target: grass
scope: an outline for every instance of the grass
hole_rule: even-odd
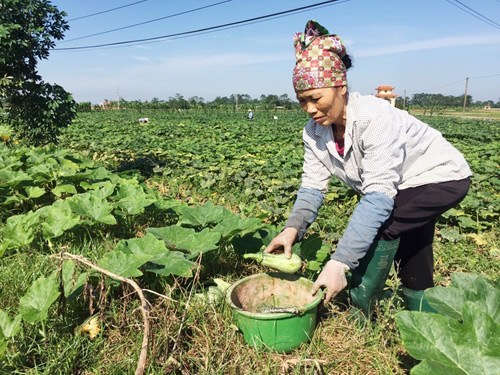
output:
[[[200,272],[198,279],[143,278],[139,280],[142,287],[154,290],[169,298],[147,293],[151,306],[151,333],[146,374],[322,374],[407,374],[417,362],[408,355],[402,345],[395,322],[395,314],[403,308],[396,294],[381,303],[374,323],[365,327],[352,319],[345,307],[345,293],[341,294],[335,303],[320,311],[318,317],[318,324],[312,340],[286,355],[249,347],[234,324],[230,309],[224,304],[216,306],[193,301],[189,296],[192,291],[200,291],[204,280],[211,274],[220,275],[230,283],[245,276],[264,271],[260,266],[243,262],[234,255],[227,255],[223,263],[209,262],[210,272]],[[137,298],[130,289],[119,286],[106,290],[105,306],[99,304],[99,295],[94,296],[93,305],[95,311],[89,312],[90,295],[68,304],[61,314],[57,314],[57,305],[52,309],[44,331],[40,324],[24,324],[22,333],[11,342],[6,356],[0,364],[0,374],[69,375],[134,374],[142,336],[142,321]],[[456,242],[443,241],[438,235],[435,244],[437,284],[447,285],[451,272],[464,271],[481,273],[495,280],[500,273],[500,260],[498,254],[490,250],[499,248],[498,229],[492,228],[478,241],[477,237],[466,237]],[[13,315],[19,300],[34,279],[53,270],[57,265],[57,261],[35,251],[31,253],[24,251],[6,255],[0,262],[0,307]],[[100,240],[75,245],[65,250],[86,254],[95,259],[113,247],[114,240],[102,235]],[[102,330],[95,339],[73,334],[73,329],[93,313],[99,313]],[[397,281],[393,276],[388,284],[392,291],[398,289]]]
[[[450,117],[455,117],[471,119],[478,119],[485,120],[483,119],[494,120],[500,120],[500,109],[492,109],[488,110],[484,109],[468,109],[467,107],[465,112],[461,109],[441,109],[432,111],[432,113],[430,109],[413,109],[413,107],[410,111],[412,115],[432,115]]]
[[[233,251],[204,259],[204,267],[195,279],[154,276],[147,274],[137,279],[141,286],[161,294],[169,298],[150,293],[146,294],[151,306],[151,331],[146,374],[343,374],[408,374],[416,362],[405,352],[395,322],[396,313],[402,309],[397,293],[381,303],[374,324],[364,327],[350,317],[345,306],[345,293],[319,313],[317,327],[311,340],[288,354],[280,354],[249,347],[234,324],[231,312],[224,304],[216,306],[194,302],[190,297],[191,292],[200,291],[205,281],[214,276],[232,282],[265,269],[244,261]],[[76,301],[68,302],[62,310],[56,303],[49,313],[49,318],[44,325],[23,323],[22,332],[10,342],[6,355],[0,362],[0,375],[14,374],[51,375],[118,375],[135,373],[142,337],[142,321],[138,298],[128,287],[107,285],[105,289],[94,288]],[[69,233],[65,240],[52,248],[41,244],[15,252],[9,252],[0,259],[0,308],[14,317],[21,298],[35,279],[54,271],[60,262],[48,256],[61,250],[84,255],[94,261],[113,248],[120,239],[143,235],[146,227],[164,225],[170,218],[145,216],[119,228],[93,227],[80,233]],[[446,240],[437,233],[435,244],[435,274],[438,285],[447,285],[452,272],[470,272],[483,274],[498,283],[500,272],[500,241],[498,224],[474,236],[470,233],[452,241]],[[320,234],[325,241],[335,243],[343,231],[348,216],[357,202],[354,196],[340,207],[331,197],[331,204],[322,208],[323,220],[317,222],[309,229]],[[92,314],[98,314],[102,330],[96,338],[74,334],[73,330]],[[205,201],[206,197],[196,194],[196,189],[182,185],[182,199],[193,203]],[[237,212],[238,200],[226,195],[212,198],[218,203]],[[167,181],[151,179],[148,183],[163,194],[173,194]],[[389,279],[390,292],[398,289],[397,280]],[[96,287],[101,280],[95,275]]]
[[[230,283],[249,275],[264,271],[260,266],[245,262],[233,252],[206,260],[198,278],[191,279],[144,276],[138,280],[142,287],[153,290],[169,298],[164,298],[152,293],[146,293],[151,305],[151,333],[146,374],[331,374],[407,374],[416,363],[406,352],[401,342],[395,322],[395,314],[403,308],[396,295],[380,304],[375,324],[364,327],[350,317],[345,307],[345,293],[319,314],[317,327],[311,341],[288,354],[279,354],[249,347],[235,326],[229,308],[224,304],[217,306],[195,303],[189,298],[191,291],[199,291],[207,279],[216,274]],[[41,324],[23,324],[23,332],[11,342],[6,357],[0,363],[0,374],[67,375],[134,374],[142,338],[142,322],[138,300],[130,289],[118,286],[105,290],[105,298],[100,300],[98,293],[92,300],[89,295],[67,304],[62,313],[57,314],[57,305],[52,309],[44,328]],[[481,237],[465,236],[455,242],[446,241],[438,235],[435,242],[436,279],[438,284],[447,285],[451,273],[464,271],[480,273],[498,282],[500,266],[498,227],[481,233]],[[53,271],[58,266],[58,261],[48,257],[50,250],[33,248],[5,255],[0,261],[0,308],[14,315],[19,301],[34,280]],[[91,236],[93,240],[76,240],[72,237],[63,250],[78,254],[82,254],[94,260],[113,248],[117,240],[111,233],[100,232]],[[73,334],[73,329],[94,313],[99,313],[102,331],[95,339]],[[388,284],[392,291],[398,289],[397,280],[391,278]],[[144,229],[138,225],[134,230],[139,233]],[[94,310],[90,311],[90,300]],[[134,231],[129,227],[125,232]]]
[[[318,325],[312,340],[289,354],[279,354],[249,347],[234,324],[230,310],[224,304],[216,306],[189,301],[190,288],[201,289],[201,283],[177,278],[162,288],[157,284],[157,291],[166,295],[172,300],[149,294],[152,329],[146,374],[312,374],[327,373],[350,374],[403,374],[408,372],[408,360],[401,345],[394,321],[396,310],[392,307],[380,312],[377,324],[362,329],[357,322],[350,319],[342,303],[332,304],[320,313]],[[46,325],[46,336],[41,335],[41,324],[24,324],[23,333],[10,344],[9,352],[0,366],[0,374],[86,374],[134,374],[142,336],[142,323],[138,301],[128,288],[117,287],[107,292],[107,302],[104,310],[100,310],[96,295],[93,305],[101,315],[102,332],[94,339],[73,335],[73,329],[89,315],[89,299],[80,298],[76,303],[67,304],[63,314],[57,314],[55,306]],[[23,271],[25,280],[31,280],[54,268],[53,261],[42,255],[33,257],[25,253],[17,253],[2,259],[2,271],[16,268]],[[15,309],[16,298],[8,299],[6,290],[19,297],[30,284],[14,272],[2,272],[0,278],[2,286],[2,308]],[[223,278],[232,282],[242,277],[264,270],[255,265],[239,264],[237,268]],[[99,253],[109,245],[88,244],[84,251]]]
[[[156,290],[174,300],[150,294],[152,329],[146,374],[180,373],[179,374],[317,374],[320,368],[324,373],[359,374],[404,374],[407,369],[402,366],[402,349],[394,324],[395,309],[380,317],[378,325],[362,330],[355,321],[350,320],[341,304],[332,304],[320,314],[318,326],[310,343],[306,343],[289,354],[279,354],[249,347],[234,324],[230,310],[224,304],[217,306],[189,301],[189,291],[201,289],[202,283],[178,278],[162,285],[156,280]],[[96,313],[101,313],[102,332],[94,339],[73,334],[73,329],[89,316],[89,297],[67,304],[63,314],[57,314],[57,305],[51,310],[46,326],[46,336],[42,335],[43,327],[39,323],[23,325],[23,333],[12,341],[0,369],[0,374],[86,374],[134,374],[142,336],[142,322],[137,298],[126,288],[116,287],[107,291],[106,307],[101,311],[98,302],[99,296],[94,296],[93,305]],[[3,257],[0,276],[2,308],[13,314],[19,300],[34,279],[53,270],[57,262],[44,255],[33,256],[24,251]],[[264,271],[256,265],[238,263],[237,268],[225,273],[224,279],[232,282],[244,276]],[[107,241],[99,243],[88,243],[79,251],[97,255],[112,245]],[[77,252],[77,247],[66,250]],[[143,279],[143,287],[149,287]]]

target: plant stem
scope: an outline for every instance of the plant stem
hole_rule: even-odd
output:
[[[150,330],[149,315],[150,310],[142,289],[139,286],[134,280],[117,275],[105,269],[94,264],[85,257],[72,254],[67,252],[63,252],[51,257],[62,257],[72,259],[84,264],[91,268],[96,270],[101,273],[120,281],[124,282],[132,286],[138,295],[141,302],[141,309],[143,320],[144,331],[143,332],[143,337],[140,354],[135,373],[135,375],[143,375],[144,373],[147,356],[149,341],[149,334]]]

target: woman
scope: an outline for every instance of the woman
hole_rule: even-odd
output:
[[[362,96],[358,93],[348,93],[346,73],[352,62],[341,39],[314,21],[308,21],[304,33],[295,34],[296,65],[293,72],[293,84],[300,105],[311,117],[303,132],[305,150],[302,181],[292,212],[282,232],[271,241],[265,252],[281,249],[290,257],[292,244],[302,239],[307,229],[316,218],[331,177],[336,176],[363,196],[350,219],[348,225],[333,254],[313,285],[313,294],[321,287],[326,287],[325,304],[347,286],[345,272],[351,269],[352,275],[349,290],[352,304],[369,314],[377,295],[383,287],[393,260],[403,287],[403,297],[409,309],[431,310],[423,296],[423,290],[433,286],[433,261],[432,244],[437,217],[460,202],[466,195],[470,185],[471,171],[463,156],[435,130],[407,113],[391,106],[389,102],[372,96]]]

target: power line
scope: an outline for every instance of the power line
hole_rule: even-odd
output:
[[[450,1],[452,0],[448,0],[446,1],[467,13],[480,20],[498,29],[500,29],[500,24],[494,21],[478,12],[464,4],[458,0],[453,0],[454,2]],[[461,5],[462,6],[460,6],[454,3],[457,3]],[[463,6],[464,8],[460,7]]]
[[[54,50],[64,51],[73,50],[78,50],[111,46],[124,45],[134,43],[150,41],[175,37],[194,34],[224,28],[231,26],[243,24],[255,21],[269,18],[300,11],[306,9],[308,9],[331,3],[337,2],[340,0],[331,0],[302,7],[301,7],[266,15],[229,23],[183,32],[142,39],[131,40],[109,43],[95,45],[61,48],[54,48]]]
[[[110,12],[117,10],[134,5],[148,1],[149,0],[142,0],[136,2],[125,5],[118,7],[110,9],[103,11],[98,12],[83,16],[78,17],[68,20],[69,21],[73,21],[98,15]]]
[[[446,87],[454,85],[460,83],[464,81],[464,79],[461,79],[461,80],[447,84],[437,87],[431,88],[433,89],[419,90],[419,92],[432,91]],[[412,92],[416,92],[418,91],[414,91]]]
[[[499,74],[495,74],[486,76],[476,77],[470,77],[470,79],[477,79],[488,78],[496,76],[500,76],[500,72]]]
[[[470,7],[458,0],[453,0],[456,2],[460,4],[474,13],[488,21],[499,27],[500,27],[500,24],[494,21],[480,13],[476,11]]]
[[[268,21],[272,19],[284,18],[290,16],[290,14],[283,14],[285,15],[280,15],[266,19],[258,20],[249,22],[245,24],[234,25],[222,28],[215,30],[210,30],[202,32],[196,33],[196,36],[227,30],[240,27],[243,27],[254,24]],[[145,45],[164,42],[164,40],[152,40],[154,41],[143,42],[139,42],[135,44],[130,44],[126,46]],[[175,40],[188,38],[194,35],[183,35],[182,36],[172,37],[168,40]],[[104,49],[109,49],[122,48],[125,46],[117,45],[119,46],[111,46]],[[327,5],[317,6],[318,9],[326,7],[333,5],[334,4],[325,4]],[[338,0],[336,4],[340,4],[351,0]],[[308,11],[308,9],[303,10],[295,12],[295,14],[303,13]]]
[[[217,3],[189,10],[174,14],[139,23],[134,24],[122,27],[109,30],[88,35],[62,41],[60,42],[63,43],[73,41],[100,35],[108,33],[138,26],[147,24],[174,17],[190,13],[204,9],[219,5],[225,3],[233,1],[231,0],[225,0]]]
[[[463,79],[447,84],[437,87],[432,88],[432,89],[420,90],[417,92],[425,92],[432,91],[446,87],[458,84],[459,83],[463,83],[465,79]],[[496,73],[498,74],[486,75],[488,76],[472,77],[468,77],[469,80],[478,79],[488,78],[498,76],[500,76],[500,73]],[[415,93],[418,91],[409,91],[409,93]]]

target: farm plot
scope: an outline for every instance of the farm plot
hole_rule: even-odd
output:
[[[344,308],[345,295],[320,314],[320,322],[312,340],[287,356],[249,348],[233,325],[230,312],[223,304],[207,302],[202,293],[215,277],[231,282],[264,269],[242,258],[243,253],[257,251],[277,233],[290,211],[300,182],[302,159],[301,130],[307,118],[298,113],[259,114],[250,122],[239,113],[183,112],[148,113],[149,123],[138,123],[144,113],[114,111],[82,114],[63,136],[59,147],[33,148],[0,146],[0,255],[0,373],[61,374],[133,374],[142,359],[146,359],[146,374],[177,373],[191,374],[240,373],[328,373],[404,374],[416,363],[404,350],[394,318],[401,307],[397,294],[382,303],[377,315],[377,324],[363,332],[348,318]],[[439,285],[449,285],[450,275],[457,271],[481,274],[497,283],[500,266],[499,214],[499,156],[500,136],[497,123],[432,118],[427,120],[463,152],[475,173],[470,194],[460,205],[439,220],[436,244],[436,277]],[[311,227],[308,238],[293,249],[306,261],[305,276],[314,278],[345,227],[359,196],[334,180],[317,222]],[[147,350],[140,351],[146,325],[150,331]],[[396,290],[397,280],[390,278],[387,290]],[[135,286],[142,290],[143,299],[137,298]],[[476,280],[457,281],[454,287]]]

